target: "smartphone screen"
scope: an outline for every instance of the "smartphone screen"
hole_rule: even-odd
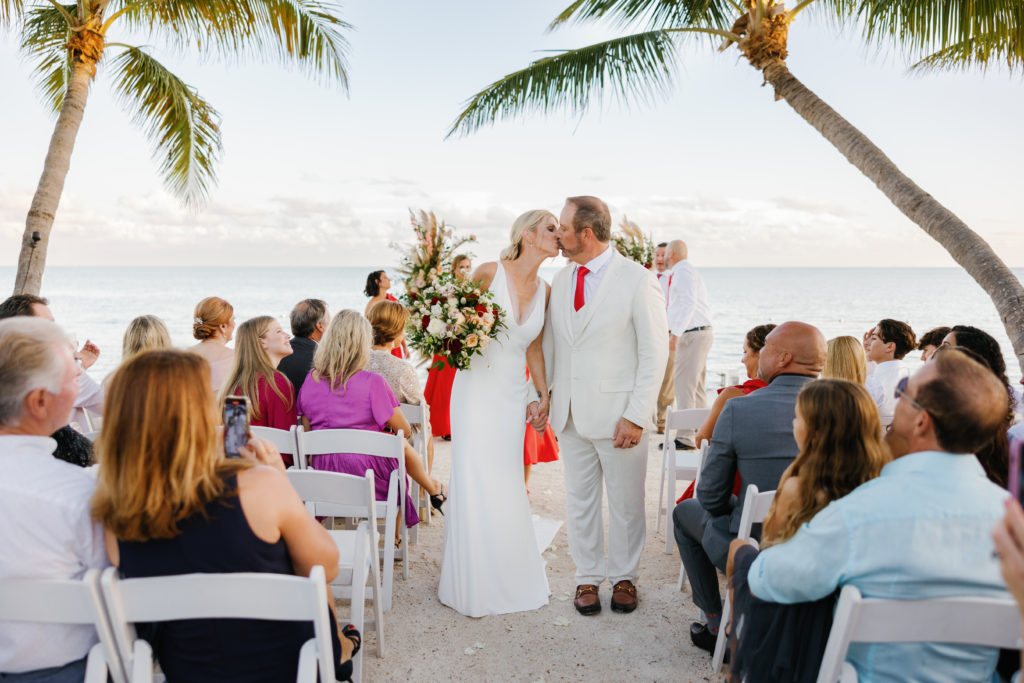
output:
[[[226,457],[231,458],[241,457],[239,448],[246,445],[249,440],[249,415],[246,397],[237,396],[227,396],[224,401],[223,412],[224,434],[224,446]]]
[[[1024,505],[1024,501],[1021,501],[1021,492],[1024,491],[1021,480],[1021,460],[1024,453],[1024,440],[1020,439],[1011,438],[1009,446],[1009,475],[1007,480],[1010,492],[1017,499]]]

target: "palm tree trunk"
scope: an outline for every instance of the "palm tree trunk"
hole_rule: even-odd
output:
[[[94,67],[77,59],[73,63],[70,81],[51,139],[40,180],[28,213],[18,264],[14,293],[39,294],[51,230],[69,168],[72,151],[83,116]]]
[[[850,162],[875,183],[897,208],[943,246],[950,254],[990,296],[1002,320],[1020,366],[1024,372],[1024,287],[1011,271],[986,242],[960,219],[902,173],[896,165],[863,134],[826,104],[791,74],[783,61],[775,60],[763,69],[764,77],[774,88],[777,96],[786,100],[794,110],[836,147]]]

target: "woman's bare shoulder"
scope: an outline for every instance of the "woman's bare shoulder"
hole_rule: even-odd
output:
[[[479,285],[483,289],[488,289],[494,278],[497,272],[498,262],[484,262],[476,268],[470,278]]]

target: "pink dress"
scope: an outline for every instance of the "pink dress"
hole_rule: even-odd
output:
[[[381,432],[399,404],[384,378],[375,373],[363,370],[353,375],[345,385],[333,388],[327,379],[317,379],[313,372],[301,386],[297,403],[298,414],[307,418],[313,430],[326,429],[359,429]],[[312,456],[311,463],[312,468],[362,476],[368,468],[374,471],[376,500],[386,500],[391,472],[397,470],[398,464],[394,459],[358,454],[335,453]],[[407,492],[406,509],[406,526],[414,526],[419,520],[413,501]]]

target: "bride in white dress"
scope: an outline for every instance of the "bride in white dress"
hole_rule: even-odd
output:
[[[536,275],[541,262],[558,254],[556,234],[557,218],[547,211],[534,210],[517,217],[511,232],[511,246],[501,253],[501,261],[482,264],[472,278],[494,294],[495,302],[504,309],[506,327],[472,363],[471,370],[456,373],[451,398],[452,465],[445,520],[443,556],[438,594],[442,603],[465,615],[475,617],[536,609],[548,603],[549,589],[543,561],[538,548],[524,480],[524,442],[528,407],[539,394],[548,401],[541,340],[550,287]],[[528,364],[536,392],[529,387],[524,373]]]

